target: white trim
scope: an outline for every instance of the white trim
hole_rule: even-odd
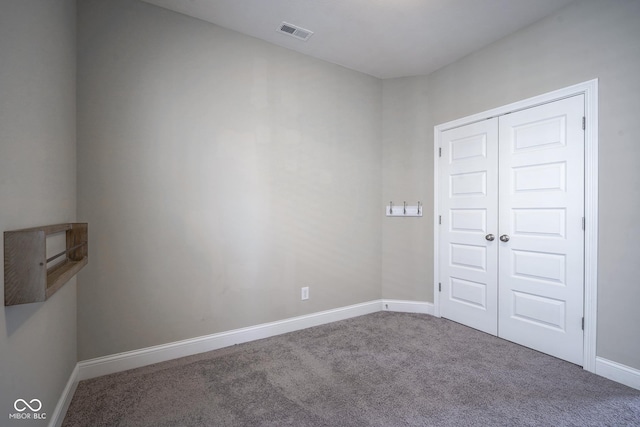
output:
[[[79,371],[77,378],[80,381],[100,376],[136,368],[156,363],[205,352],[251,341],[270,337],[307,328],[376,312],[381,311],[382,307],[381,299],[368,302],[263,324],[214,334],[136,350],[82,361],[78,363]]]
[[[428,302],[412,301],[405,300],[383,299],[382,302],[382,310],[385,311],[401,312],[426,314],[433,315],[434,311],[434,307],[433,303]]]
[[[79,369],[78,364],[76,364],[59,399],[54,411],[49,420],[49,427],[59,427],[61,426],[76,389],[78,384],[78,375]]]
[[[586,220],[585,231],[584,314],[585,318],[584,331],[584,349],[583,366],[586,371],[596,372],[597,311],[597,280],[598,258],[598,130],[599,123],[598,114],[598,79],[584,83],[585,109],[586,124],[585,135],[585,216]]]
[[[617,382],[626,385],[635,389],[640,390],[640,370],[615,362],[600,357],[596,357],[595,364],[595,372],[596,374]]]
[[[433,253],[434,271],[433,294],[434,316],[441,317],[440,311],[439,296],[440,289],[439,280],[439,225],[440,221],[439,204],[439,172],[440,144],[441,134],[444,130],[439,127],[442,125],[434,126],[434,164],[433,168],[434,172],[433,180],[434,184],[433,213],[433,231],[434,229]]]
[[[583,368],[589,372],[596,371],[597,308],[598,210],[598,79],[592,80],[486,111],[438,125],[434,127],[434,265],[434,315],[440,318],[440,310],[438,286],[439,276],[439,232],[438,223],[439,209],[438,205],[439,193],[439,184],[438,151],[441,133],[446,130],[494,117],[581,94],[585,95],[585,115],[586,119],[585,142],[585,210],[586,224],[585,228],[584,314],[585,318],[584,335]]]

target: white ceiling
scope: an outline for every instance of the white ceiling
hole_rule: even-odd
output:
[[[385,78],[427,74],[542,18],[571,2],[573,0],[142,0],[149,3],[207,21],[315,57],[381,78]],[[305,42],[276,31],[283,21],[314,31],[313,36]]]

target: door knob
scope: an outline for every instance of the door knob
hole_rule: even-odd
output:
[[[511,238],[507,235],[505,234],[500,236],[500,240],[503,242],[508,242],[510,239]]]
[[[489,241],[493,241],[495,238],[496,237],[492,234],[487,234],[485,237],[486,240]]]

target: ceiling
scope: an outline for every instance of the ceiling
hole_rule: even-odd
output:
[[[149,3],[197,18],[321,59],[381,78],[428,74],[511,33],[523,28],[563,7],[573,0],[142,0]],[[277,31],[283,21],[313,31],[313,35],[305,42]]]

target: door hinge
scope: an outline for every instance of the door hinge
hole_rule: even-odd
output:
[[[584,330],[585,320],[583,316],[582,319],[582,330]]]
[[[440,214],[439,217],[439,225],[441,225],[442,218]]]
[[[439,292],[441,292],[441,284],[439,281]]]
[[[585,217],[582,217],[582,226],[583,232],[586,228],[586,221]]]
[[[442,149],[443,148],[439,147],[439,157],[442,157]]]
[[[586,118],[587,117],[583,116],[582,121],[582,129],[585,130],[586,128]]]

